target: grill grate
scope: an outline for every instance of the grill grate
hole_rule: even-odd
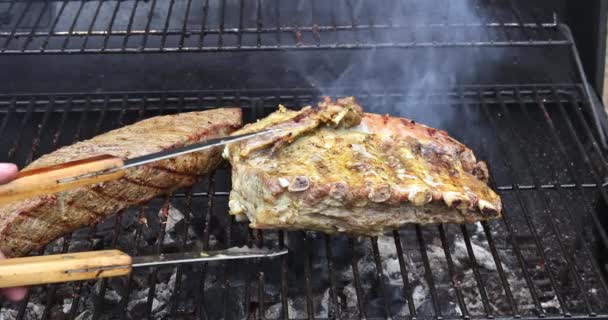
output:
[[[69,0],[35,1],[2,0],[0,4],[0,53],[97,53],[130,52],[219,51],[405,47],[454,46],[538,46],[567,45],[572,42],[560,33],[556,16],[538,8],[538,3],[504,1],[485,6],[480,0],[458,1],[446,0],[439,10],[434,3],[408,0],[391,0],[378,7],[373,0],[299,1],[296,6],[277,0],[175,0],[165,1],[115,0],[109,1]]]
[[[288,246],[291,254],[280,259],[161,267],[138,271],[126,278],[53,285],[34,289],[21,306],[4,306],[1,313],[18,317],[73,318],[89,311],[94,319],[151,317],[246,318],[438,318],[475,318],[496,317],[548,318],[608,316],[608,289],[602,274],[601,247],[608,245],[608,238],[600,226],[595,202],[608,200],[604,182],[608,168],[589,115],[585,113],[584,87],[575,85],[541,85],[533,86],[471,86],[406,95],[389,91],[357,96],[368,111],[400,114],[445,130],[475,150],[479,158],[489,161],[494,185],[504,199],[505,219],[474,225],[407,226],[380,238],[351,238],[307,232],[254,231],[227,216],[228,168],[223,168],[194,187],[136,209],[129,210],[47,246],[46,253],[116,247],[132,254],[225,248],[233,245]],[[305,89],[267,90],[173,92],[0,96],[0,143],[7,152],[1,158],[23,164],[55,148],[150,116],[230,105],[242,106],[248,122],[274,111],[278,103],[297,108],[319,99],[318,94]],[[324,92],[336,96],[350,92],[346,89],[331,89]],[[178,211],[184,217],[172,226]]]

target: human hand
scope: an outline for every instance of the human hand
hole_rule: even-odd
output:
[[[0,163],[0,184],[3,184],[13,180],[16,175],[17,175],[18,169],[16,165],[9,163]],[[12,301],[18,301],[23,299],[27,293],[27,289],[23,287],[16,287],[12,288],[6,288],[0,289],[0,294]],[[0,252],[0,259],[5,259],[4,253]]]

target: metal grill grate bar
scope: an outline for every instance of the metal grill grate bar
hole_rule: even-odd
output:
[[[485,285],[480,273],[479,269],[479,265],[475,256],[471,243],[469,233],[465,225],[461,225],[461,230],[467,251],[468,256],[474,275],[480,294],[485,312],[488,317],[492,317],[493,315],[489,305],[490,303],[487,294]]]
[[[209,177],[208,190],[209,196],[207,204],[207,210],[204,218],[202,227],[203,233],[203,250],[209,250],[209,243],[211,223],[211,217],[213,210],[214,201],[215,181],[214,173]],[[201,266],[199,285],[196,291],[197,294],[195,298],[195,309],[196,307],[195,315],[200,318],[207,318],[207,312],[203,300],[204,302],[205,281],[208,267],[207,263],[203,263]]]
[[[99,281],[98,299],[95,302],[95,307],[93,315],[93,320],[99,319],[104,309],[105,297],[105,293],[107,289],[108,279],[104,278]],[[116,217],[114,225],[114,228],[112,240],[110,248],[116,248],[117,243],[118,239],[121,234],[121,228],[122,218],[124,213],[119,213]]]
[[[36,134],[32,143],[32,147],[30,152],[28,154],[25,161],[26,163],[30,163],[37,154],[38,149],[42,135],[46,128],[51,114],[53,111],[53,104],[51,101],[51,103],[44,114],[43,118],[40,125],[39,124],[39,129]]]
[[[229,313],[229,306],[231,302],[229,298],[231,283],[229,278],[233,271],[232,264],[228,263],[224,263],[223,288],[225,289],[223,299],[223,312],[224,312],[223,316],[224,318],[228,317]],[[232,227],[234,218],[230,216],[230,221],[226,227],[224,231],[226,237],[225,242],[227,247],[233,247],[232,238]],[[260,308],[260,313],[259,318],[264,317]],[[247,291],[248,296],[247,300],[250,300],[249,296],[251,292]],[[257,306],[261,308],[261,303]],[[251,312],[250,313],[251,316],[255,316]],[[253,276],[253,274],[251,275],[248,274],[248,276]]]
[[[355,255],[355,244],[353,238],[348,238],[348,244],[351,254],[351,266],[353,277],[354,285],[356,293],[357,302],[357,306],[359,313],[359,318],[367,318],[365,307],[365,297],[363,291],[361,287],[361,283],[358,266],[357,265],[357,259]]]
[[[537,315],[544,316],[544,311],[541,305],[536,288],[529,273],[519,245],[515,239],[514,234],[508,219],[504,218],[503,223],[509,236],[508,238],[516,256],[518,265],[521,270],[536,309],[535,311]],[[488,304],[488,300],[486,292],[477,268],[477,264],[475,262],[473,271],[481,294],[485,312],[490,317],[490,309]],[[460,227],[466,240],[468,253],[472,260],[476,261],[470,243],[468,233],[465,225]],[[459,92],[459,104],[467,110],[470,108],[469,104],[464,101],[464,95],[461,89]],[[487,110],[485,105],[485,101],[480,93],[480,103],[487,116]],[[493,177],[490,177],[490,186],[495,187],[495,183]],[[507,217],[507,212],[503,214]],[[517,96],[520,100],[521,96]],[[506,207],[502,209],[506,211]],[[503,162],[505,162],[503,157]]]
[[[395,230],[393,232],[393,237],[395,241],[395,245],[400,268],[401,277],[403,282],[403,292],[407,301],[407,302],[410,317],[416,317],[416,311],[412,295],[412,290],[410,286],[408,272],[404,259],[404,254],[399,233],[399,231]]]
[[[392,318],[391,312],[389,307],[386,286],[384,282],[384,274],[379,250],[377,241],[377,237],[372,237],[371,241],[372,243],[373,256],[375,265],[376,276],[376,280],[378,284],[379,290],[379,295],[381,295],[383,304],[384,312],[384,318]]]
[[[160,221],[159,220],[160,226],[159,234],[157,238],[156,249],[156,254],[162,253],[162,244],[165,236],[166,224],[168,216],[168,212],[170,203],[169,201],[170,197],[166,197],[163,206],[159,215]],[[157,276],[159,267],[151,267],[152,271],[150,274],[148,284],[149,289],[147,299],[146,317],[151,317],[154,298],[156,293]]]
[[[51,284],[53,285],[47,285],[46,296],[46,304],[41,319],[44,320],[48,319],[50,315],[52,307],[54,304],[58,285]],[[72,235],[69,235],[63,238],[63,243],[61,251],[62,254],[68,252],[72,237]]]
[[[15,17],[15,24],[0,25],[0,54],[133,52],[277,50],[408,47],[477,46],[538,46],[571,45],[570,41],[560,34],[555,16],[540,17],[532,10],[523,10],[511,0],[504,8],[512,20],[505,20],[502,12],[495,11],[492,6],[476,2],[471,5],[478,17],[463,17],[461,13],[454,13],[460,6],[447,1],[442,15],[417,10],[416,14],[426,16],[426,21],[420,22],[409,8],[415,4],[400,0],[389,1],[383,6],[395,8],[391,11],[376,7],[371,0],[344,0],[325,3],[313,1],[299,1],[296,11],[291,11],[276,0],[273,4],[258,0],[254,2],[217,0],[173,0],[161,3],[136,0],[88,1],[57,0],[40,2],[30,0],[10,3],[6,11]],[[477,36],[485,29],[492,29],[498,38]],[[39,25],[46,15],[53,21],[47,30]],[[22,21],[30,19],[32,13],[33,26],[24,26]],[[205,43],[207,36],[214,36],[214,43]],[[232,12],[238,12],[238,20],[228,15]],[[38,49],[31,45],[43,39]],[[25,7],[17,7],[14,3],[25,3]],[[491,17],[485,19],[486,13],[479,8],[489,12]],[[381,12],[385,17],[376,18]],[[140,41],[130,41],[135,37]],[[108,11],[113,13],[106,17]]]
[[[447,239],[446,232],[444,227],[441,223],[438,227],[440,238],[447,262],[448,270],[451,281],[452,286],[456,294],[456,295],[460,309],[464,318],[468,318],[469,316],[465,302],[461,291],[458,284],[456,282],[456,276],[454,264],[450,252],[449,244]]]
[[[82,293],[83,281],[73,283],[73,297],[71,307],[69,313],[69,319],[75,319],[78,314],[78,310],[81,298]],[[86,250],[91,250],[93,243],[93,237],[97,230],[97,226],[95,225],[90,227],[87,238],[87,245]]]
[[[427,252],[427,247],[423,236],[421,227],[417,224],[415,227],[416,234],[425,271],[424,272],[426,281],[429,287],[435,317],[442,317],[438,303],[437,291],[435,286],[431,268]]]
[[[137,256],[141,248],[139,244],[141,239],[143,235],[143,229],[146,222],[145,207],[140,207],[137,217],[137,221],[138,225],[135,237],[136,244],[134,250],[133,255]],[[120,304],[121,310],[126,310],[128,302],[132,292],[133,286],[133,272],[128,277],[125,296],[121,299]],[[119,315],[120,319],[126,319],[128,315],[125,311]]]
[[[100,10],[102,6],[103,2],[99,2],[95,10],[95,11],[88,28],[87,35],[84,39],[81,46],[81,50],[85,50],[87,48],[87,44],[89,40],[89,36],[92,32],[95,24],[98,18]]]
[[[481,222],[486,236],[486,239],[493,257],[499,277],[510,307],[513,315],[516,317],[521,317],[520,312],[516,302],[513,297],[513,294],[506,275],[500,258],[497,251],[492,235],[486,221]]]
[[[147,44],[149,34],[150,30],[150,26],[156,5],[157,1],[156,0],[152,0],[149,13],[148,18],[143,36],[142,42],[140,48],[145,48]],[[167,18],[171,17],[167,14]]]
[[[9,161],[13,161],[14,163],[15,155],[16,151],[20,144],[22,131],[19,131],[14,142],[12,146],[8,151],[8,157]],[[22,122],[21,123],[21,127],[25,127],[28,123],[30,119],[32,113],[33,107],[33,101],[28,102],[28,108],[26,114],[23,118]]]
[[[390,242],[396,252],[394,256],[397,274],[390,274],[385,267],[389,258],[377,238],[363,239],[348,238],[346,246],[346,271],[338,238],[327,236],[321,239],[326,252],[314,252],[312,245],[320,245],[313,233],[303,234],[303,245],[310,249],[294,253],[305,258],[302,275],[294,275],[291,268],[293,257],[276,260],[277,273],[260,261],[252,261],[246,269],[250,271],[245,283],[245,309],[234,308],[230,301],[236,295],[241,302],[243,283],[235,278],[237,265],[220,268],[202,265],[203,272],[195,272],[197,286],[193,304],[181,301],[180,288],[189,285],[180,279],[184,273],[190,276],[189,269],[176,269],[176,288],[168,303],[170,317],[191,316],[208,319],[218,312],[212,301],[219,301],[225,317],[241,317],[236,309],[254,312],[253,317],[264,318],[272,307],[279,307],[274,314],[290,318],[302,316],[310,318],[323,314],[317,303],[327,303],[327,316],[337,318],[355,315],[374,317],[418,318],[433,317],[455,318],[450,313],[442,311],[443,289],[453,290],[448,299],[458,305],[463,317],[477,318],[488,316],[498,318],[513,316],[554,318],[570,315],[574,318],[606,313],[605,309],[591,298],[588,288],[597,288],[599,297],[608,296],[598,264],[593,261],[590,242],[582,243],[581,250],[573,251],[564,233],[565,225],[556,221],[555,207],[548,196],[566,194],[582,199],[603,189],[596,180],[592,186],[572,168],[566,166],[565,175],[557,175],[558,168],[572,160],[597,178],[605,169],[582,142],[593,138],[584,116],[564,117],[576,110],[582,96],[578,87],[472,87],[437,94],[425,93],[422,97],[425,105],[442,108],[447,105],[478,113],[491,132],[485,138],[507,154],[510,142],[523,142],[523,133],[508,128],[519,113],[531,122],[539,115],[548,114],[540,126],[546,135],[538,139],[541,149],[556,147],[555,152],[563,157],[547,167],[548,184],[537,175],[531,177],[537,189],[527,189],[515,173],[527,174],[508,158],[489,157],[491,168],[498,171],[504,170],[514,189],[500,191],[505,200],[505,220],[482,225],[476,234],[461,226],[453,232],[447,224],[436,227],[418,226],[395,231]],[[29,131],[22,133],[21,146],[14,153],[19,161],[31,159],[48,148],[46,144],[58,146],[76,138],[83,139],[105,129],[126,124],[139,118],[227,104],[243,105],[254,118],[260,117],[269,111],[268,107],[281,103],[290,106],[303,104],[317,98],[315,94],[289,91],[276,92],[234,93],[218,91],[198,93],[179,92],[82,95],[0,97],[0,102],[7,107],[0,129],[9,135],[2,140],[12,143],[18,133],[10,130],[24,122]],[[196,188],[172,195],[168,202],[186,203],[185,219],[197,219],[196,228],[202,230],[202,241],[206,249],[210,247],[210,233],[216,234],[217,246],[236,244],[246,226],[220,219],[213,207],[225,205],[227,193],[224,181],[216,184],[212,178],[206,191]],[[249,242],[258,245],[287,246],[285,233],[251,233]],[[364,105],[390,105],[405,96],[387,93],[360,97]],[[429,309],[421,309],[413,295],[419,280],[428,283]],[[395,313],[392,285],[387,279],[399,275],[399,294],[405,315]],[[37,151],[30,154],[24,143],[42,135],[52,129],[51,137],[41,141]],[[511,282],[515,277],[520,278],[529,295],[529,301],[522,301]],[[564,212],[574,215],[579,212],[591,217],[593,208],[587,203],[575,211],[573,203],[564,207]],[[96,318],[103,308],[103,292],[108,287],[105,281],[98,281],[99,302],[95,303]],[[127,293],[119,307],[124,311],[137,288],[130,281],[124,288]],[[51,317],[57,295],[57,289],[49,289],[46,317]],[[480,245],[485,247],[496,270],[488,270],[482,256],[476,253]],[[206,214],[196,215],[192,205],[203,197],[207,200]],[[327,282],[320,285],[315,282],[318,265],[328,272]],[[521,156],[532,162],[534,144],[522,146]],[[472,312],[467,300],[472,289],[481,305]],[[431,246],[437,246],[443,258],[442,267],[433,261]],[[471,272],[466,285],[461,286],[453,280],[464,271]],[[179,231],[177,250],[184,250],[187,233]],[[347,302],[343,292],[346,280],[352,284],[353,294]],[[547,295],[558,300],[557,310],[545,307]],[[579,160],[567,147],[564,137],[584,156]],[[87,297],[72,299],[72,310],[78,310]],[[462,237],[462,253],[454,254],[455,239]],[[150,278],[148,294],[154,299],[156,279]],[[588,232],[576,220],[571,227],[582,235]],[[496,287],[501,290],[498,295],[506,304],[496,310]],[[410,269],[409,260],[420,262],[420,270]],[[546,198],[531,206],[528,200],[537,196]],[[536,266],[530,256],[540,258],[545,266]],[[89,284],[79,283],[72,289],[77,293]],[[217,287],[208,278],[220,284],[221,295],[215,300]],[[119,222],[115,222],[113,237],[119,238]],[[22,318],[28,309],[27,303],[20,306]],[[543,227],[537,222],[539,217],[548,220]],[[141,240],[143,227],[139,226],[137,237]],[[565,287],[563,274],[572,282]],[[319,290],[328,290],[320,301]],[[438,272],[446,273],[447,278],[439,278]],[[411,278],[419,271],[422,279]],[[463,127],[473,125],[464,119]],[[482,147],[480,158],[487,158]],[[299,305],[295,302],[299,297],[304,302]],[[217,227],[224,236],[217,237]],[[362,251],[373,255],[361,257]],[[157,213],[151,207],[146,213]],[[566,271],[559,275],[560,266]],[[349,311],[345,303],[352,303]],[[427,239],[437,237],[432,243]]]
[[[181,253],[185,251],[188,238],[188,234],[191,223],[191,217],[193,214],[192,202],[193,200],[193,192],[191,188],[186,192],[186,213],[183,220],[185,226],[181,235],[181,241],[179,247]],[[184,273],[184,265],[181,264],[176,267],[176,279],[174,291],[171,300],[171,314],[175,318],[178,314],[183,273]],[[184,107],[184,102],[182,98],[179,101],[180,112],[182,112]],[[159,112],[162,114],[164,109]]]
[[[330,287],[329,302],[329,306],[328,317],[333,318],[341,319],[340,304],[339,306],[336,285],[336,278],[333,266],[332,259],[331,236],[326,234],[324,235],[327,265],[329,275]],[[285,317],[287,320],[288,316]]]
[[[304,263],[304,271],[305,273],[304,277],[305,281],[306,303],[306,309],[307,315],[309,320],[314,318],[315,312],[312,299],[313,299],[311,281],[311,266],[310,249],[310,240],[306,232],[301,232],[301,236],[305,245],[303,249]]]
[[[581,273],[575,264],[571,255],[566,249],[560,236],[560,232],[555,224],[553,219],[549,216],[549,210],[542,210],[547,216],[549,225],[552,231],[556,236],[558,245],[562,256],[563,256],[568,270],[572,275],[575,281],[576,286],[579,292],[583,294],[585,305],[588,311],[591,312],[591,308],[586,295],[583,290],[580,280],[576,275]],[[545,208],[549,208],[549,201],[548,197],[544,192],[540,192],[542,202]],[[510,112],[501,101],[500,106],[502,110],[507,117],[510,117]],[[513,132],[520,142],[520,143],[524,143],[524,142],[518,132]],[[538,181],[536,174],[532,171],[529,172],[534,181]],[[568,206],[565,206],[569,216],[574,217]],[[531,164],[528,156],[523,156],[527,164]],[[521,144],[517,144],[524,155],[526,155],[525,150],[521,149]],[[542,106],[542,102],[538,101],[540,106]],[[555,172],[554,167],[550,171]],[[526,112],[526,108],[522,108],[525,112]],[[546,122],[549,118],[545,118]]]
[[[545,250],[542,244],[536,229],[532,223],[527,207],[522,200],[519,189],[516,189],[517,191],[516,195],[519,206],[524,212],[525,221],[529,231],[532,233],[536,248],[536,252],[540,257],[542,261],[547,261],[544,254]],[[504,143],[499,136],[497,127],[493,118],[490,114],[484,100],[482,92],[480,94],[480,101],[481,107],[486,117],[490,121],[494,135],[496,135],[503,154],[505,154]],[[548,268],[548,275],[553,289],[558,288],[557,282],[554,276],[554,273],[549,264],[543,264],[543,267]],[[553,290],[560,304],[563,315],[568,313],[565,308],[564,299],[558,290]],[[504,214],[503,220],[508,230],[512,230],[507,213],[506,211]],[[515,172],[508,161],[502,158],[502,162],[508,167],[510,172]]]
[[[567,127],[570,134],[574,139],[587,167],[593,172],[594,176],[601,177],[597,173],[595,169],[590,163],[589,159],[584,150],[577,133],[573,128],[569,117],[565,116],[565,110],[563,105],[559,100],[555,100],[559,111],[564,117],[567,123]],[[550,128],[551,135],[555,142],[558,146],[561,154],[566,161],[572,161],[570,154],[566,150],[562,142],[556,132],[556,127],[553,120],[548,113],[544,103],[539,99],[537,94],[538,105],[546,116],[547,122]],[[603,276],[598,265],[592,257],[591,250],[586,242],[583,242],[583,247],[587,256],[591,258],[590,260],[595,271],[599,276]],[[587,216],[594,216],[593,209],[592,209],[586,201],[584,204]],[[575,222],[577,230],[581,235],[584,231],[578,220],[575,219]],[[608,286],[606,285],[605,280],[600,282],[604,291],[608,296]],[[568,169],[568,173],[573,180],[578,182],[580,179]],[[578,190],[580,195],[584,196],[583,190],[579,186]],[[557,95],[557,91],[553,90],[554,95]]]
[[[281,300],[282,314],[284,319],[289,319],[288,291],[288,283],[287,279],[288,269],[288,265],[287,256],[283,256],[281,259]],[[284,231],[279,231],[279,249],[285,249],[284,236]],[[330,260],[331,261],[328,256],[328,264]]]

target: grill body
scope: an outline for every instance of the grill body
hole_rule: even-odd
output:
[[[148,1],[65,1],[0,1],[0,58],[2,87],[0,98],[0,159],[21,165],[62,146],[150,116],[225,106],[240,106],[248,123],[268,114],[279,104],[297,108],[317,102],[321,95],[355,95],[367,111],[403,116],[449,132],[489,164],[493,187],[504,199],[505,219],[473,225],[410,225],[378,238],[353,238],[308,232],[255,231],[227,216],[230,168],[221,168],[192,188],[129,210],[49,244],[43,254],[117,247],[133,255],[201,249],[219,249],[237,245],[288,247],[292,253],[281,259],[159,267],[135,272],[126,278],[33,287],[26,301],[16,305],[5,304],[0,312],[14,318],[205,318],[344,318],[587,318],[608,316],[608,288],[605,279],[607,236],[601,222],[606,219],[606,118],[586,79],[570,30],[548,3],[509,2],[394,1],[379,7],[372,1],[299,1],[293,4],[279,1],[194,0]]]

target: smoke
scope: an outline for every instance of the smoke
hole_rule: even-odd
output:
[[[427,93],[473,82],[478,70],[471,62],[478,51],[460,47],[452,48],[441,44],[459,43],[479,38],[482,22],[480,15],[482,10],[469,1],[456,0],[448,1],[379,1],[363,0],[352,2],[352,6],[348,6],[346,1],[340,1],[333,10],[329,2],[316,9],[317,12],[332,12],[339,27],[357,25],[356,30],[324,31],[319,42],[324,43],[326,37],[332,39],[337,47],[348,45],[357,45],[364,47],[371,44],[379,46],[362,50],[329,50],[330,52],[315,52],[312,56],[307,52],[291,51],[288,55],[291,64],[310,86],[318,89],[323,94],[332,94],[338,89],[353,90],[362,95],[384,92],[400,93],[406,97],[419,97],[421,93]]]
[[[459,101],[452,95],[453,102],[447,101],[448,93],[460,86],[491,81],[496,67],[505,57],[502,48],[483,48],[470,44],[477,41],[485,41],[493,37],[485,26],[489,9],[480,7],[471,1],[456,0],[438,1],[382,1],[362,0],[352,2],[353,6],[343,5],[349,1],[339,1],[337,7],[332,9],[329,3],[320,5],[315,12],[330,12],[335,15],[336,24],[340,27],[346,26],[343,31],[324,31],[320,37],[320,44],[335,43],[337,47],[349,45],[367,47],[361,50],[315,50],[313,54],[297,50],[286,53],[291,66],[297,74],[322,95],[337,96],[356,95],[366,111],[410,118],[424,124],[444,129],[457,138],[464,138],[463,125],[479,126],[469,128],[468,132],[481,132],[486,129],[476,114],[455,106]],[[354,31],[348,27],[354,24],[359,27]]]

